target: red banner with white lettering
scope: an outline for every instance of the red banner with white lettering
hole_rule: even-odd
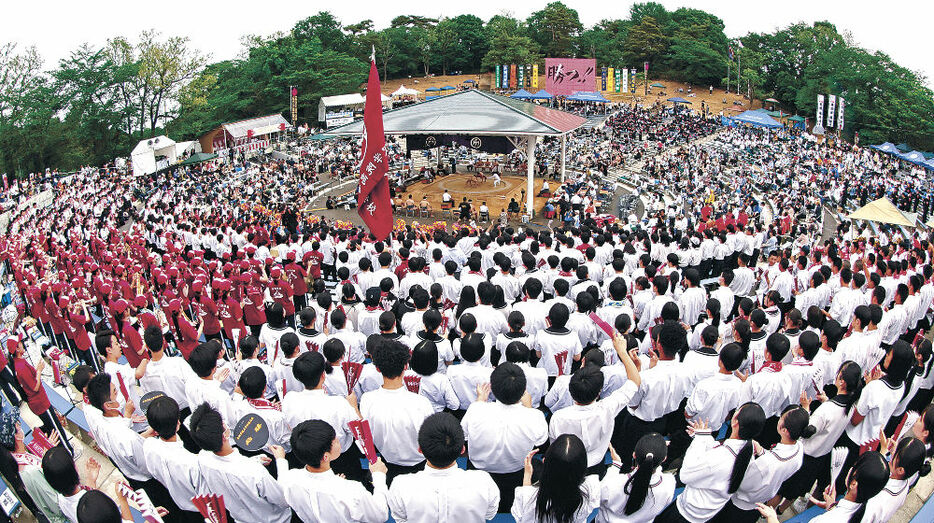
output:
[[[374,236],[379,240],[384,240],[389,234],[393,224],[389,185],[389,181],[386,175],[388,168],[388,161],[386,157],[385,140],[382,115],[382,103],[379,79],[375,61],[371,60],[371,66],[367,88],[364,116],[364,122],[361,140],[361,160],[359,166],[359,183],[357,199],[359,214]]]

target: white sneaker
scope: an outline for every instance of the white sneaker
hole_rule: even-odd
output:
[[[794,502],[792,507],[797,515],[805,511],[808,507],[808,501],[806,497],[801,497]]]

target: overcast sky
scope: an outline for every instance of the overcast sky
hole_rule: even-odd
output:
[[[547,0],[501,0],[439,1],[343,0],[334,2],[278,0],[242,2],[235,0],[202,2],[194,0],[161,0],[157,2],[94,0],[79,2],[71,0],[21,1],[4,2],[0,33],[0,42],[13,41],[23,46],[36,45],[49,68],[83,42],[99,45],[114,35],[134,36],[146,29],[156,28],[164,33],[189,36],[196,47],[211,54],[214,60],[233,58],[241,50],[240,37],[247,34],[266,34],[287,30],[298,20],[322,10],[330,10],[346,25],[367,18],[372,19],[378,28],[386,27],[392,18],[402,13],[436,17],[472,13],[485,20],[501,12],[506,4],[514,17],[523,18],[547,5]],[[862,48],[885,51],[900,64],[926,75],[929,85],[934,85],[934,55],[930,51],[934,4],[924,1],[889,1],[870,5],[868,1],[810,0],[786,0],[778,2],[723,0],[661,1],[670,11],[682,6],[702,9],[715,14],[725,21],[727,37],[738,37],[750,32],[768,32],[798,21],[829,20],[841,31],[848,30]],[[628,18],[629,2],[566,0],[566,4],[577,10],[585,26],[590,26],[603,18]]]

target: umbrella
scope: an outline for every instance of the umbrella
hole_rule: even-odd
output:
[[[764,100],[766,101],[765,102],[775,103],[779,103],[779,101],[773,98],[768,98]]]
[[[665,88],[665,85],[657,82],[650,85],[651,87],[664,88]]]

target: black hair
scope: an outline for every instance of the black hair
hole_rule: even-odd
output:
[[[418,433],[418,444],[421,452],[429,463],[438,468],[444,468],[450,466],[461,454],[464,447],[465,437],[461,425],[453,415],[443,412],[438,412],[424,419]]]
[[[859,456],[848,474],[846,483],[848,487],[851,482],[857,481],[857,493],[855,502],[861,506],[849,517],[848,523],[860,523],[865,512],[865,506],[868,501],[882,491],[889,478],[889,467],[881,453],[874,451],[867,451]]]
[[[865,383],[862,370],[856,362],[848,360],[842,363],[838,371],[839,376],[844,382],[847,390],[846,394],[838,394],[834,397],[834,401],[844,406],[848,415],[860,396]]]
[[[87,395],[90,404],[101,411],[105,410],[104,405],[111,400],[111,388],[112,380],[111,375],[105,372],[101,372],[90,379],[87,385]]]
[[[324,372],[328,374],[332,372],[333,368],[332,364],[342,359],[346,351],[344,344],[339,338],[331,338],[324,343],[321,349],[321,353],[327,361],[328,365],[325,365]]]
[[[95,346],[98,352],[101,356],[106,358],[108,349],[110,348],[112,339],[114,332],[110,330],[104,330],[98,332],[95,336]]]
[[[568,307],[563,303],[554,303],[549,310],[548,318],[552,328],[559,329],[563,329],[568,321],[570,313]]]
[[[721,306],[720,301],[715,298],[709,298],[706,303],[706,309],[710,314],[709,320],[711,326],[718,327],[721,321]]]
[[[161,330],[158,326],[152,325],[145,329],[143,339],[146,346],[151,352],[158,352],[163,350],[165,339]]]
[[[248,335],[241,339],[238,345],[241,355],[245,359],[253,358],[259,345],[259,340],[256,336]]]
[[[121,523],[123,519],[116,502],[104,493],[95,489],[86,492],[80,499],[76,507],[76,514],[78,523]]]
[[[635,457],[634,468],[624,487],[624,491],[628,496],[624,511],[625,515],[630,515],[642,508],[649,489],[651,478],[655,469],[660,466],[667,456],[667,445],[663,435],[653,432],[643,436],[637,441],[634,451]]]
[[[336,437],[336,433],[332,426],[324,421],[315,419],[301,422],[294,428],[290,437],[290,443],[294,455],[302,464],[316,468],[320,467],[325,453],[329,452]]]
[[[517,341],[512,341],[506,346],[505,353],[506,361],[513,363],[527,363],[530,359],[530,349],[523,342]]]
[[[909,479],[917,473],[922,477],[928,475],[931,469],[930,464],[926,462],[927,454],[927,450],[925,444],[920,440],[914,437],[905,437],[899,441],[893,454],[893,460],[900,467],[904,469],[903,479]]]
[[[820,337],[814,331],[806,331],[801,333],[798,339],[798,343],[805,358],[809,361],[814,359],[820,349]]]
[[[320,383],[323,374],[328,366],[323,355],[314,351],[309,351],[301,354],[294,362],[292,368],[292,372],[295,378],[304,385],[307,390],[315,389]]]
[[[587,470],[587,453],[584,445],[578,436],[571,434],[562,434],[553,442],[545,453],[536,501],[535,509],[537,521],[548,521],[558,523],[570,523],[584,502],[584,496],[581,489]]]
[[[801,438],[807,439],[816,433],[816,428],[809,424],[809,415],[808,411],[799,405],[793,405],[786,406],[780,417],[784,417],[784,427],[789,433],[789,437],[795,441]]]
[[[787,355],[790,348],[790,341],[783,333],[775,332],[768,336],[765,347],[766,351],[771,357],[774,362],[780,361]]]
[[[598,366],[584,365],[571,376],[568,386],[569,393],[575,402],[582,405],[586,405],[595,401],[599,396],[604,384],[604,377],[603,373]],[[593,349],[599,352],[602,356],[602,352],[597,349]]]
[[[410,368],[416,373],[422,376],[428,376],[433,374],[438,370],[439,358],[437,346],[434,341],[426,340],[421,340],[415,347],[412,352],[410,363]]]
[[[72,378],[72,382],[76,389],[80,391],[84,391],[88,383],[96,372],[90,365],[79,365],[75,370]]]
[[[731,495],[738,490],[747,470],[753,454],[753,446],[752,439],[759,435],[765,424],[765,415],[763,409],[756,402],[749,402],[740,406],[735,414],[738,424],[738,437],[746,442],[736,456],[730,476],[728,491]]]
[[[908,342],[901,340],[897,340],[890,349],[891,360],[885,369],[885,375],[883,378],[890,386],[895,387],[903,385],[911,369],[916,363],[914,352]]]
[[[317,315],[315,310],[311,307],[307,307],[299,312],[299,322],[301,326],[313,326]]]
[[[63,446],[59,445],[50,449],[43,455],[41,464],[43,473],[50,486],[56,491],[64,496],[71,496],[80,484],[79,476],[72,456]]]
[[[719,338],[719,330],[716,326],[712,325],[707,325],[701,332],[701,340],[703,345],[708,347],[712,347],[716,343]]]
[[[279,346],[286,358],[293,358],[299,346],[299,337],[293,332],[287,332],[280,337]]]
[[[258,366],[251,366],[244,370],[239,377],[238,384],[242,393],[246,398],[253,399],[258,399],[262,397],[266,389],[267,383],[267,377],[263,369]]]
[[[392,379],[401,376],[405,369],[410,357],[408,348],[399,342],[378,336],[373,348],[370,352],[373,362],[379,372],[386,378]]]
[[[222,416],[207,403],[201,403],[192,413],[190,419],[190,432],[193,439],[202,449],[214,452],[220,451],[223,446],[223,440],[225,431]]]
[[[282,328],[284,324],[285,311],[281,303],[275,302],[265,307],[265,313],[269,327],[274,328]]]
[[[217,361],[219,350],[216,345],[206,342],[198,345],[190,354],[188,362],[198,377],[203,378],[208,377],[215,369],[217,365]]]
[[[732,372],[737,370],[742,364],[746,357],[746,353],[738,343],[729,343],[721,348],[719,355],[719,359],[723,363],[725,370]]]
[[[146,411],[146,416],[149,426],[163,439],[169,439],[175,436],[178,430],[179,416],[179,407],[177,401],[168,396],[162,396],[152,401]]]
[[[460,345],[460,355],[466,362],[475,362],[480,360],[483,356],[485,352],[485,347],[482,335],[472,332],[462,337]]]

